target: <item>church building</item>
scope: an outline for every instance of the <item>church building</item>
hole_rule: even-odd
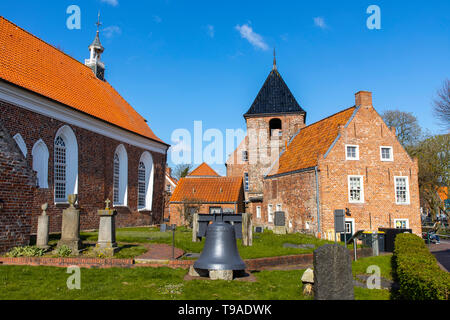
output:
[[[5,250],[13,245],[26,243],[30,233],[35,233],[41,205],[47,202],[50,219],[50,232],[60,232],[62,210],[68,207],[68,195],[73,194],[79,195],[76,205],[80,212],[81,230],[97,229],[99,224],[98,209],[104,208],[106,199],[110,199],[117,212],[117,227],[160,223],[163,217],[165,175],[168,145],[153,132],[146,121],[106,80],[105,65],[100,58],[104,51],[98,32],[89,48],[89,57],[84,64],[0,16],[0,126],[3,143],[0,155],[0,204],[0,250]],[[27,189],[24,197],[19,196],[20,188]],[[33,185],[33,194],[29,197],[30,180]],[[22,160],[17,158],[17,149],[21,154]],[[10,172],[5,179],[4,172]],[[6,141],[16,141],[14,145]],[[23,240],[14,242],[15,238]]]
[[[275,212],[282,210],[285,214],[285,223],[288,231],[311,233],[318,237],[334,240],[334,210],[341,209],[346,211],[346,223],[347,233],[352,234],[359,230],[376,230],[381,227],[388,228],[409,228],[416,234],[421,235],[418,177],[418,161],[410,157],[396,138],[395,129],[388,128],[373,106],[371,92],[361,91],[355,94],[355,102],[353,106],[312,124],[306,125],[306,112],[299,104],[281,77],[274,60],[273,68],[249,110],[244,115],[247,126],[247,136],[226,161],[227,176],[244,178],[246,211],[252,213],[253,224],[273,228]]]

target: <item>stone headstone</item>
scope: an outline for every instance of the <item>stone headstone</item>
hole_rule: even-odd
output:
[[[160,227],[160,232],[166,232],[167,230],[167,224],[161,224]]]
[[[100,216],[100,220],[98,237],[98,241],[94,251],[98,253],[101,253],[107,256],[113,256],[118,249],[116,241],[115,226],[115,215],[118,213],[114,210],[109,208],[109,200],[106,201],[106,208],[102,210],[98,210],[98,215]]]
[[[327,244],[315,250],[313,255],[314,275],[314,298],[317,300],[354,300],[354,292],[351,259],[349,251],[343,246],[335,244]]]
[[[286,234],[287,232],[285,224],[285,213],[281,211],[277,211],[276,213],[275,211],[274,226],[273,232],[276,234]]]
[[[193,216],[193,220],[192,237],[192,242],[199,242],[200,240],[198,236],[199,226],[198,217],[198,213],[194,213]]]
[[[48,203],[46,203],[41,206],[42,211],[43,210],[42,214],[38,217],[38,221],[37,236],[36,246],[40,248],[47,249],[49,248],[48,242],[49,236],[49,217],[46,213],[46,211],[48,207]]]
[[[62,231],[61,238],[58,243],[56,247],[62,247],[60,246],[65,245],[71,249],[73,255],[77,255],[80,253],[81,245],[81,241],[79,237],[80,225],[80,218],[79,211],[73,206],[77,199],[77,195],[68,195],[68,200],[70,205],[68,209],[63,210],[62,219]]]
[[[252,221],[252,217],[250,213],[243,213],[242,216],[242,242],[244,246],[252,246],[253,230]]]

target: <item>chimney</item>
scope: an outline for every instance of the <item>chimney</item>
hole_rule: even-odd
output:
[[[372,93],[367,91],[360,91],[355,94],[355,105],[358,106],[372,106]]]

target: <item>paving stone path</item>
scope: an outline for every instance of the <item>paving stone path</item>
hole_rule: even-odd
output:
[[[147,252],[135,258],[137,259],[160,260],[168,260],[172,259],[172,247],[171,245],[163,244],[144,244],[144,247],[148,248]],[[178,248],[175,248],[175,252],[174,257],[176,259],[184,255],[184,251]]]

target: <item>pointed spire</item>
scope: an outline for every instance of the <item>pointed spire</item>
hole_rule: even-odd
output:
[[[98,20],[96,24],[97,26],[97,34],[99,31],[99,29],[102,24],[100,21],[100,10],[98,13]]]
[[[273,62],[273,70],[277,70],[276,61],[276,52],[274,47],[274,51],[273,53],[274,57]]]

